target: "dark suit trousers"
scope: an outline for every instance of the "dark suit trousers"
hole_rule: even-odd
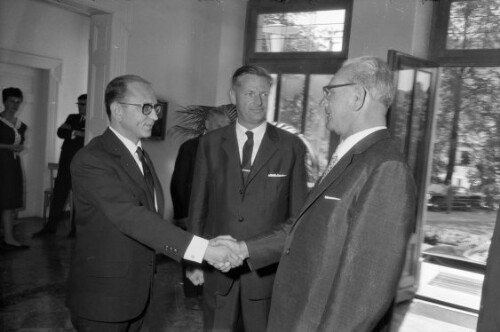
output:
[[[204,287],[203,300],[204,324],[205,331],[230,332],[261,332],[266,330],[270,306],[270,299],[256,300],[246,299],[241,296],[242,290],[242,284],[239,280],[235,280],[228,294],[224,296],[218,294],[208,293]]]
[[[59,221],[62,219],[64,206],[65,206],[69,193],[71,189],[71,177],[69,167],[61,167],[58,171],[58,173],[53,190],[53,194],[50,206],[49,216],[47,224],[45,228],[50,231],[56,232]]]
[[[72,314],[71,317],[71,321],[76,331],[81,332],[140,332],[142,327],[145,315],[143,314],[131,321],[121,322],[102,322],[89,320]]]

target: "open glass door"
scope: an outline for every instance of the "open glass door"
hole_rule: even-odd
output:
[[[406,260],[399,286],[396,302],[412,299],[418,288],[420,265],[420,256],[424,216],[426,209],[426,184],[429,166],[432,130],[433,109],[438,73],[438,65],[430,61],[421,59],[393,50],[389,50],[388,57],[388,62],[395,75],[395,82],[397,89],[393,104],[390,109],[388,116],[389,129],[400,145],[401,150],[405,155],[408,163],[413,172],[417,188],[417,211],[415,227],[409,241]]]

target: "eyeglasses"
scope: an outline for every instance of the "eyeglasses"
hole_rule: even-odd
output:
[[[81,106],[85,106],[88,104],[85,103],[77,102],[76,105]]]
[[[128,105],[139,107],[143,108],[142,109],[142,113],[147,116],[148,115],[154,110],[156,114],[156,115],[160,115],[162,110],[162,104],[157,104],[153,105],[148,103],[141,104],[137,104],[129,103],[118,102],[119,104]]]
[[[330,85],[324,86],[323,89],[323,93],[325,98],[327,98],[330,96],[331,92],[332,89],[347,86],[356,85],[356,83],[343,83],[345,84]]]

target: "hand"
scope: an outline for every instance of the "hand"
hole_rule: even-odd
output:
[[[237,241],[233,238],[230,236],[220,236],[211,240],[210,239],[210,243],[214,245],[222,245],[227,247],[237,254],[242,260],[244,260],[249,257],[249,254],[247,246],[245,242],[243,241]]]
[[[15,152],[20,152],[24,150],[24,145],[22,144],[14,144],[10,146],[10,149]]]
[[[189,268],[187,269],[186,270],[186,277],[195,285],[202,285],[204,282],[204,274],[202,269],[198,268]]]
[[[84,137],[85,135],[84,131],[79,130],[75,130],[74,132],[76,137]]]
[[[223,272],[227,272],[232,268],[237,267],[243,264],[243,260],[235,253],[229,248],[225,246],[219,245],[214,245],[211,241],[205,253],[204,258],[208,263]]]

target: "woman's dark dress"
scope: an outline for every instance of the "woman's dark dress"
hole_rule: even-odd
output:
[[[9,209],[15,209],[23,207],[23,191],[24,185],[20,159],[18,154],[8,149],[0,149],[0,210]],[[13,144],[15,140],[15,130],[0,120],[0,144]],[[23,143],[25,138],[25,134],[27,127],[23,122],[17,130],[21,137],[21,143]]]

